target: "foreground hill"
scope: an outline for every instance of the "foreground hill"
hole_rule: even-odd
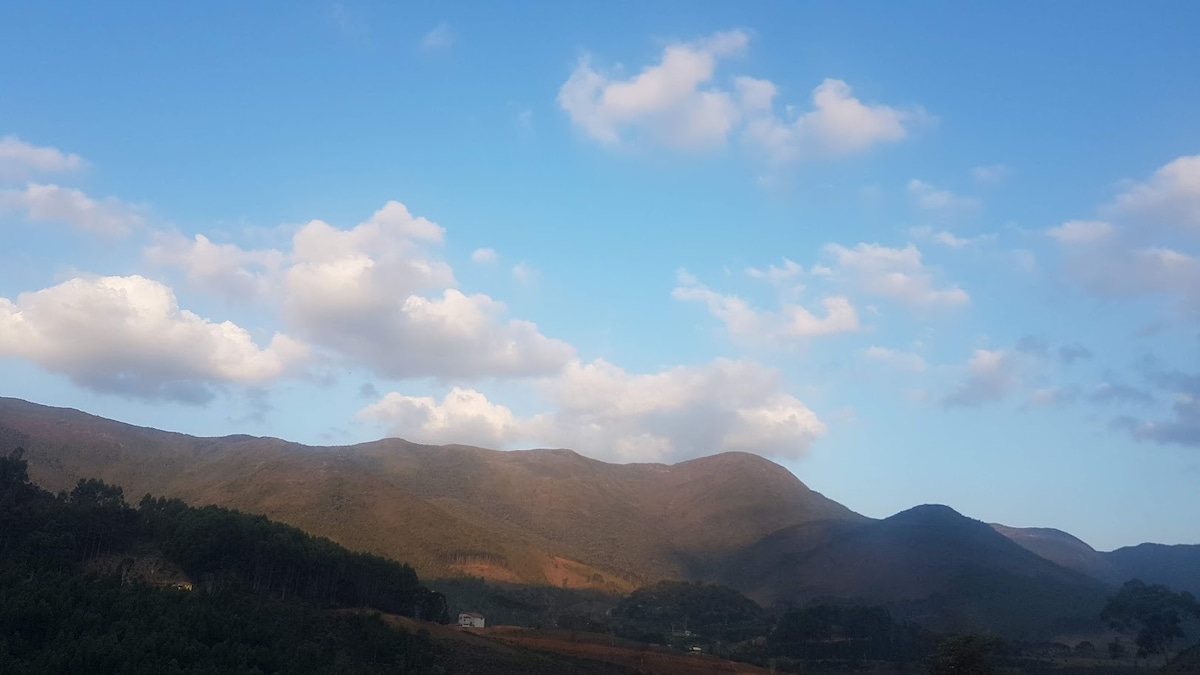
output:
[[[595,587],[622,592],[656,579],[707,577],[727,557],[778,529],[815,521],[864,522],[863,517],[809,489],[784,468],[752,454],[725,454],[673,465],[649,464],[614,465],[592,460],[566,450],[504,452],[461,446],[425,446],[392,439],[346,447],[312,447],[275,439],[244,436],[200,438],[132,426],[70,410],[45,407],[14,399],[0,399],[0,448],[24,446],[33,479],[50,490],[66,489],[82,477],[95,476],[137,495],[149,493],[178,497],[192,504],[215,504],[272,517],[355,549],[382,554],[412,564],[424,578],[464,573],[498,581],[576,587]]]
[[[607,464],[565,450],[495,451],[463,446],[427,446],[394,439],[343,447],[316,447],[251,436],[201,438],[132,426],[74,411],[0,398],[0,449],[24,446],[33,479],[50,490],[66,489],[82,477],[98,477],[136,496],[149,493],[182,499],[192,505],[213,504],[267,516],[352,548],[410,563],[423,578],[480,577],[495,583],[594,589],[617,595],[659,580],[720,581],[767,605],[833,600],[885,605],[896,613],[939,630],[987,630],[1029,639],[1097,628],[1096,615],[1111,587],[1101,578],[1047,549],[1038,551],[946,507],[923,506],[877,521],[860,515],[810,489],[783,467],[752,454],[728,453],[675,464]]]

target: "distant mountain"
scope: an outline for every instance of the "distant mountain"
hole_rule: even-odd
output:
[[[1049,528],[1014,528],[993,523],[993,528],[1016,543],[1039,555],[1060,565],[1112,584],[1119,584],[1134,578],[1153,584],[1161,584],[1200,596],[1200,545],[1167,545],[1148,543],[1122,548],[1109,552],[1099,552],[1077,538],[1063,531]]]
[[[1104,554],[1105,558],[1119,570],[1124,579],[1138,578],[1148,583],[1166,585],[1180,591],[1187,591],[1200,598],[1200,545],[1166,545],[1150,543],[1144,543],[1136,546],[1126,547]]]
[[[977,630],[981,625],[1010,636],[1029,638],[1092,628],[1110,588],[1101,582],[1056,564],[1017,545],[982,522],[965,517],[946,506],[924,504],[879,521],[798,526],[774,533],[743,553],[741,559],[730,564],[725,582],[762,602],[806,603],[830,598],[887,606],[898,614],[942,631]]]
[[[122,485],[133,501],[148,493],[261,514],[347,546],[409,563],[426,580],[468,575],[496,582],[596,589],[618,594],[661,580],[719,581],[765,604],[830,600],[885,604],[898,614],[937,629],[991,630],[1012,636],[1039,638],[1094,625],[1099,607],[1128,565],[1095,552],[1066,533],[997,530],[942,506],[921,506],[880,521],[866,518],[810,489],[785,468],[753,454],[729,453],[674,464],[607,464],[564,450],[496,451],[464,446],[426,446],[395,439],[342,447],[316,447],[245,435],[201,438],[132,426],[74,411],[0,397],[0,451],[23,445],[33,479],[50,490],[67,489],[84,476]],[[1105,563],[1116,567],[1117,575],[1108,578]],[[1137,560],[1163,559],[1152,551]]]
[[[1015,528],[997,524],[991,524],[995,530],[1016,543],[1033,552],[1064,567],[1083,573],[1093,578],[1116,584],[1124,581],[1122,572],[1108,560],[1104,554],[1097,551],[1081,540],[1063,531],[1051,528]]]

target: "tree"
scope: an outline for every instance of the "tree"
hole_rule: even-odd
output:
[[[972,634],[952,636],[942,642],[933,656],[929,660],[929,675],[988,675],[995,672],[991,662],[993,654],[1002,646],[996,638]]]
[[[1108,645],[1108,649],[1111,659],[1118,660],[1124,658],[1127,652],[1127,650],[1124,644],[1119,637],[1111,641]]]
[[[1165,662],[1169,657],[1171,643],[1184,636],[1183,623],[1190,619],[1200,620],[1200,605],[1190,593],[1178,593],[1163,585],[1147,585],[1136,578],[1126,583],[1116,595],[1110,598],[1100,617],[1113,628],[1124,634],[1134,634],[1137,647],[1137,655],[1141,657],[1162,654]]]

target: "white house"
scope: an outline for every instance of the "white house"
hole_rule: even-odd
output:
[[[458,624],[460,627],[473,628],[483,628],[485,625],[485,619],[483,615],[477,613],[463,612],[458,615]]]

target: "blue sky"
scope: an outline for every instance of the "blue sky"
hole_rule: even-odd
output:
[[[565,446],[608,461],[675,461],[726,450],[756,451],[786,465],[812,487],[872,517],[935,501],[988,521],[1064,528],[1103,550],[1147,540],[1200,544],[1200,79],[1195,3],[924,3],[287,3],[176,5],[12,2],[0,13],[0,394],[199,435],[250,433],[331,445],[396,435],[418,441],[509,448]]]

